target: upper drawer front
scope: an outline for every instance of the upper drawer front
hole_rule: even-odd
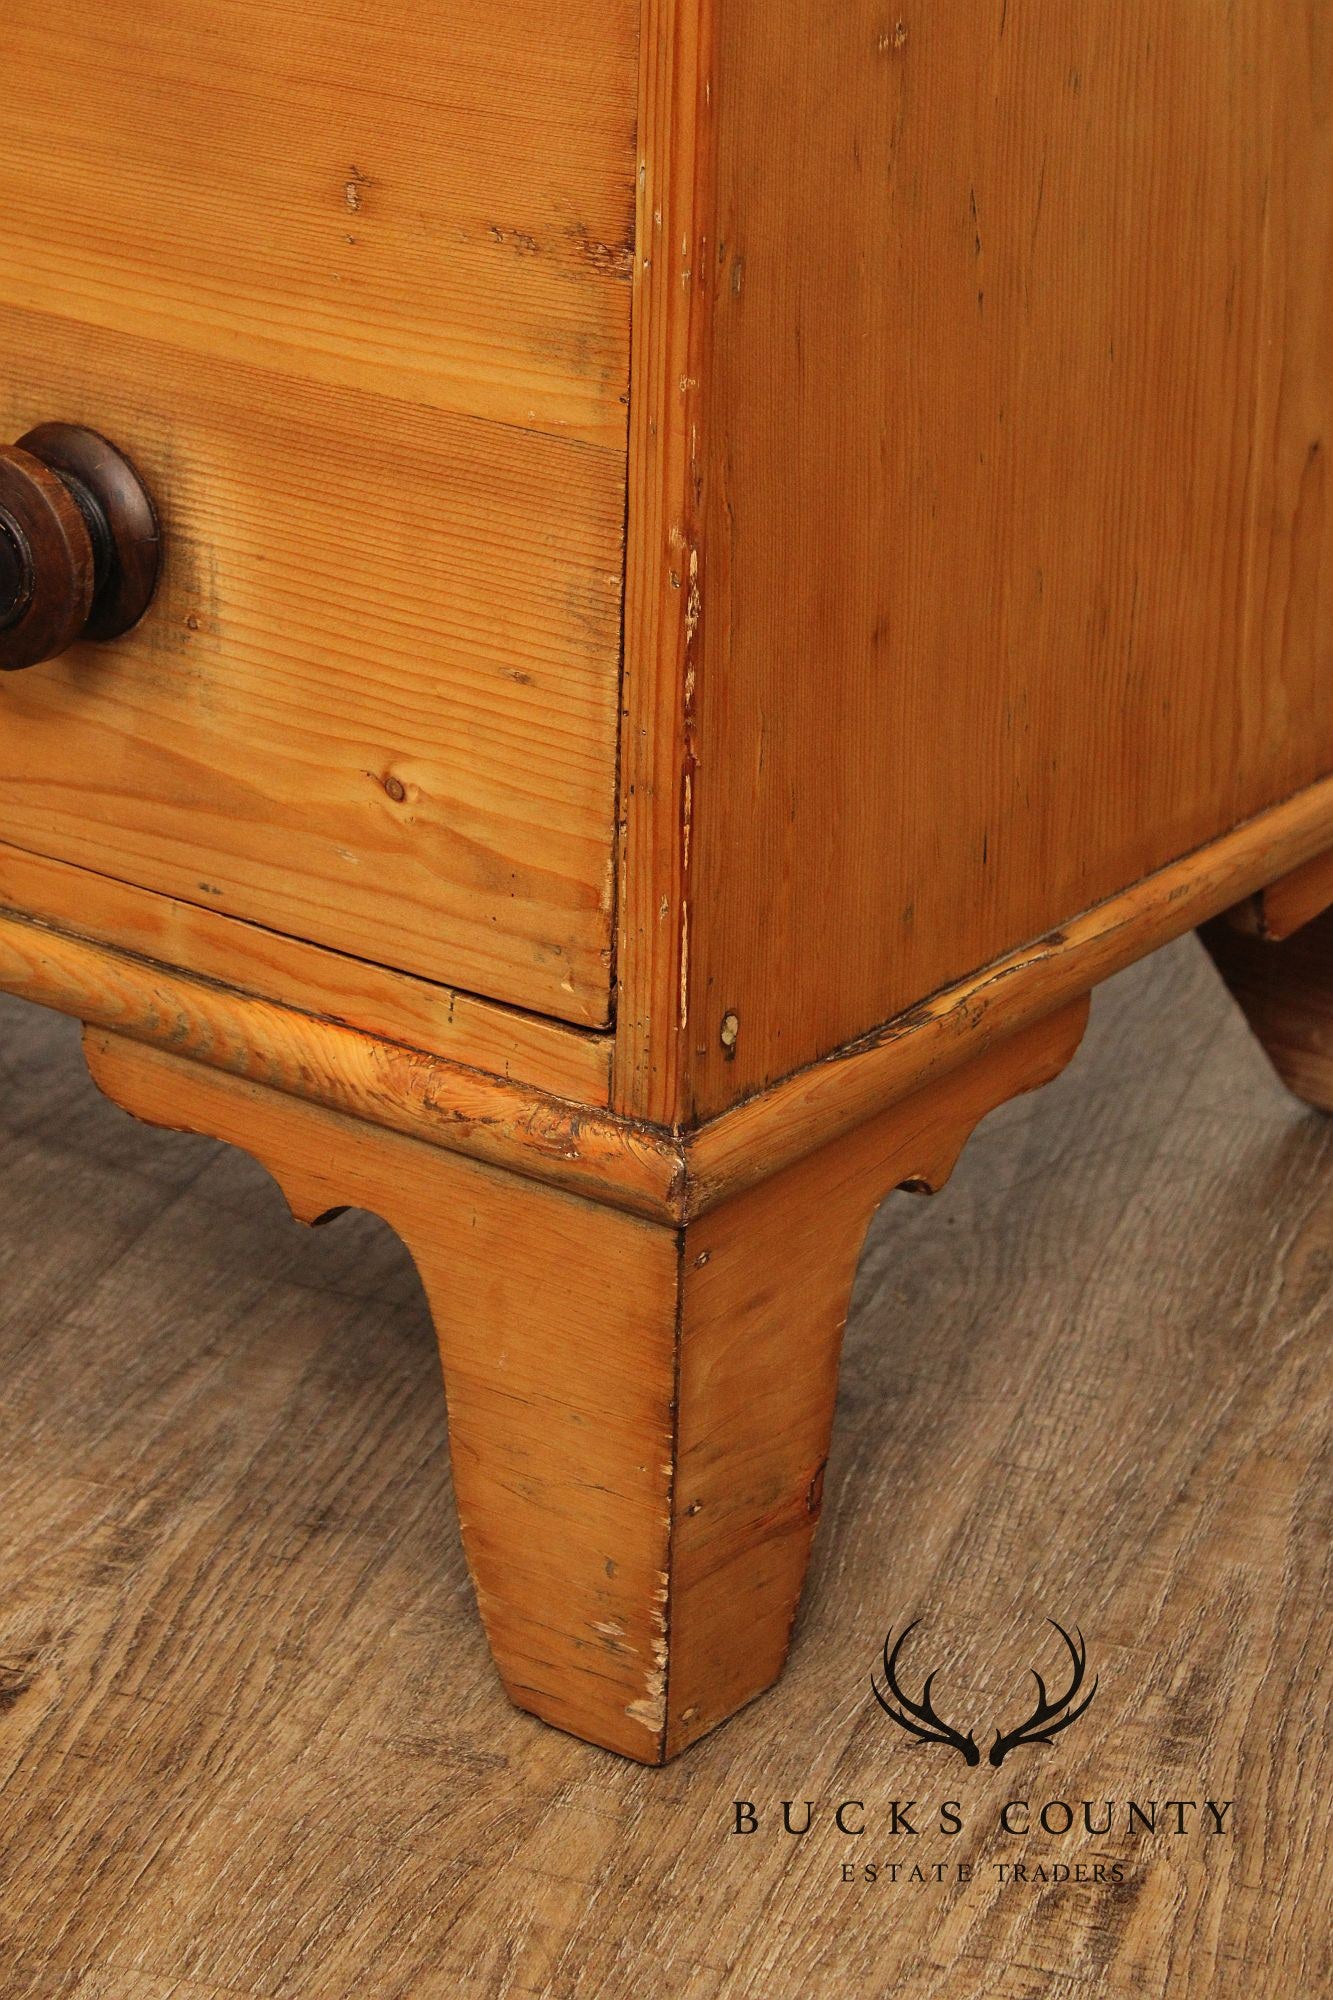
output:
[[[85,647],[0,683],[0,837],[347,951],[580,1022],[607,1019],[628,354],[637,15],[620,0],[122,0],[16,0],[6,15],[6,88],[0,100],[0,436],[52,419],[102,429],[135,458],[160,502],[167,549],[163,586],[145,624],[108,648]]]

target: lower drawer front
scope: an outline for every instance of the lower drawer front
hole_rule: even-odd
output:
[[[101,429],[133,457],[159,501],[167,556],[157,601],[135,633],[0,679],[0,839],[325,945],[575,1022],[608,1019],[620,607],[622,590],[635,27],[629,7],[368,4],[314,0],[300,9],[232,0],[111,0],[92,10],[57,0],[19,0],[6,19],[6,88],[0,108],[0,438],[52,419]]]

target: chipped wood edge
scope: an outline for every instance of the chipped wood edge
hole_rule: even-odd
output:
[[[673,1213],[681,1167],[679,1147],[669,1136],[553,1095],[176,971],[18,916],[0,912],[0,987],[138,1043],[146,1044],[284,1093],[654,1219]]]
[[[56,860],[0,842],[0,908],[171,969],[189,973],[304,1012],[565,1098],[608,1107],[612,1040],[606,1031],[583,1029],[268,930],[258,923],[129,884],[78,864]]]
[[[702,610],[702,454],[712,303],[713,121],[710,79],[714,0],[646,0],[642,24],[632,331],[624,653],[622,678],[616,977],[616,1036],[612,1104],[618,1112],[672,1128],[680,1117],[689,981],[694,678]]]
[[[0,987],[110,1031],[450,1150],[469,1155],[655,1221],[678,1226],[778,1172],[1091,990],[1106,978],[1322,854],[1333,840],[1333,779],[1326,779],[930,1000],[871,1035],[688,1134],[601,1111],[188,975],[52,928],[30,917],[0,912]]]
[[[703,1126],[686,1140],[688,1215],[700,1212],[845,1133],[859,1122],[1068,1002],[1326,849],[1333,834],[1333,779],[1325,779],[929,1000],[878,1031]]]

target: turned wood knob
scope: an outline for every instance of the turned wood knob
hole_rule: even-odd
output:
[[[85,428],[51,422],[29,432],[13,446],[0,446],[0,671],[18,670],[55,657],[80,640],[110,640],[128,631],[146,612],[157,582],[161,549],[156,511],[150,493],[129,461],[108,440]]]

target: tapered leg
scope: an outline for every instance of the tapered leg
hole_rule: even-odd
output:
[[[999,1102],[1050,1079],[1074,1053],[1086,1015],[1086,1001],[1011,1039],[803,1160],[679,1227],[628,1213],[98,1031],[85,1037],[91,1069],[106,1093],[150,1122],[209,1133],[248,1149],[272,1171],[303,1221],[356,1205],[384,1216],[413,1251],[435,1315],[444,1369],[460,1526],[490,1644],[506,1688],[516,1704],[590,1741],[650,1763],[671,1757],[770,1684],[782,1670],[819,1512],[842,1333],[863,1236],[877,1203],[897,1184],[942,1185],[974,1124]]]
[[[1249,1025],[1283,1082],[1299,1099],[1333,1113],[1333,912],[1331,908],[1281,941],[1243,931],[1225,917],[1203,927],[1199,934]]]
[[[832,1425],[842,1336],[865,1232],[884,1195],[903,1185],[925,1192],[943,1187],[976,1123],[998,1104],[1050,1080],[1073,1058],[1087,1021],[1085,998],[742,1194],[723,1202],[687,1230],[683,1268],[676,1485],[673,1510],[671,1647],[665,1755],[675,1755],[777,1679],[784,1664],[819,1513]]]
[[[507,1691],[517,1704],[590,1741],[649,1762],[661,1756],[665,1713],[679,1243],[673,1230],[135,1044],[90,1031],[84,1041],[93,1076],[108,1095],[150,1122],[205,1132],[249,1150],[274,1174],[297,1218],[310,1223],[352,1205],[388,1220],[413,1254],[432,1308],[445,1373],[453,1482],[463,1540],[489,1642]]]

